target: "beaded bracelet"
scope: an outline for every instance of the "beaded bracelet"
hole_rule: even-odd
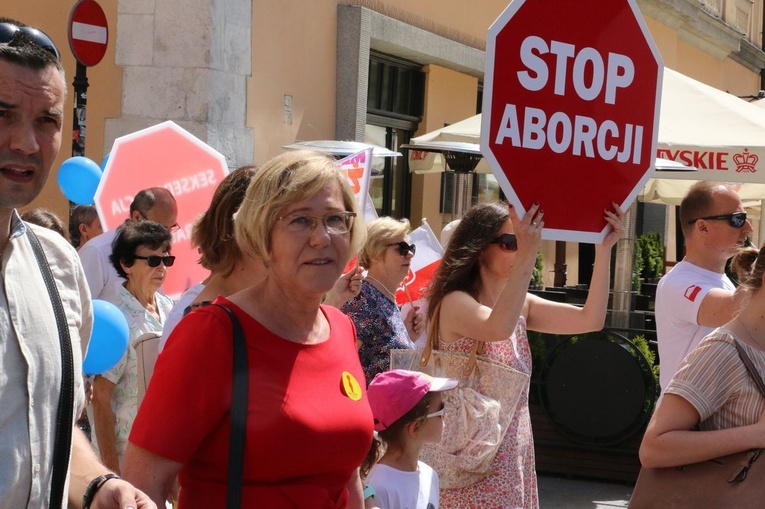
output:
[[[115,473],[108,473],[95,478],[90,482],[83,497],[83,503],[82,505],[83,509],[90,509],[90,506],[97,492],[108,480],[121,478]]]
[[[363,493],[363,497],[365,500],[369,498],[373,498],[376,494],[376,493],[375,489],[371,486],[368,485],[364,488]]]

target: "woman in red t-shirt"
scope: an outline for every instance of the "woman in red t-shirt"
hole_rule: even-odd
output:
[[[264,165],[254,176],[235,219],[235,236],[244,254],[261,259],[269,269],[264,280],[236,294],[215,301],[233,311],[244,329],[249,367],[249,394],[242,495],[242,507],[339,509],[364,507],[357,468],[371,444],[373,423],[364,387],[364,377],[355,347],[356,336],[352,321],[335,309],[321,305],[322,295],[329,291],[354,253],[364,244],[364,222],[355,220],[358,205],[343,175],[337,170],[333,159],[313,152],[298,151],[281,154]],[[177,474],[181,485],[179,508],[225,507],[233,365],[232,326],[226,311],[215,305],[194,310],[177,325],[157,362],[151,383],[134,424],[124,470],[124,475],[161,505],[168,495]]]

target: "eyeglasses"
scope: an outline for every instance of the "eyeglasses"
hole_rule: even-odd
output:
[[[709,216],[703,217],[689,221],[688,224],[693,224],[699,220],[727,220],[730,226],[736,228],[742,228],[745,224],[747,220],[747,212],[738,212],[736,213],[713,216]]]
[[[388,247],[396,246],[398,247],[398,251],[401,256],[406,256],[410,251],[413,256],[416,252],[416,244],[409,244],[403,241],[399,242],[387,244]]]
[[[517,250],[517,240],[515,234],[505,233],[493,239],[490,243],[493,244],[499,244],[499,247],[504,251],[512,252]]]
[[[436,417],[444,416],[446,412],[446,410],[445,406],[442,406],[438,411],[431,413],[427,414],[423,419],[425,420]]]
[[[278,218],[278,220],[286,222],[286,229],[288,233],[298,236],[307,236],[311,234],[320,220],[328,234],[337,235],[348,233],[352,227],[353,221],[357,214],[353,212],[344,211],[331,214],[324,216],[312,216],[297,214],[292,214]]]
[[[165,267],[169,267],[173,266],[176,257],[171,255],[163,256],[141,256],[135,255],[134,258],[147,261],[147,265],[151,268],[157,268],[162,262]]]
[[[52,40],[46,34],[40,30],[35,28],[26,26],[22,27],[3,21],[0,25],[0,44],[6,44],[12,41],[16,32],[21,32],[31,41],[38,46],[54,55],[57,60],[60,60],[60,54]]]

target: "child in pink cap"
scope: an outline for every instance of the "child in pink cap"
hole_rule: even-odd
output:
[[[429,466],[418,460],[423,444],[440,442],[443,431],[444,406],[440,392],[456,388],[458,380],[443,378],[435,378],[420,372],[404,370],[390,370],[376,375],[369,385],[367,395],[374,419],[376,435],[369,453],[361,466],[361,475],[375,492],[375,506],[381,509],[439,509],[439,482],[437,473]],[[384,454],[379,458],[381,442],[386,446]]]

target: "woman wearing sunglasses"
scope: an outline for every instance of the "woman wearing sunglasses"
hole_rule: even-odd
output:
[[[511,205],[503,204],[480,204],[469,210],[454,232],[432,282],[428,316],[430,324],[428,334],[438,336],[441,349],[469,354],[475,341],[483,342],[482,355],[530,375],[532,362],[526,329],[555,334],[573,334],[599,330],[603,327],[607,309],[611,250],[624,231],[622,210],[614,203],[614,211],[604,211],[604,220],[612,227],[603,243],[597,246],[589,295],[583,307],[549,301],[527,292],[541,239],[545,216],[538,204],[532,205],[522,220]],[[538,504],[533,442],[528,406],[528,387],[525,388],[514,416],[492,465],[494,473],[475,484],[461,489],[442,489],[441,509],[469,507],[494,508],[537,508]],[[438,324],[432,319],[439,312]]]
[[[413,308],[404,319],[395,300],[395,292],[406,276],[416,249],[415,244],[409,244],[408,232],[411,225],[407,219],[399,220],[388,217],[382,217],[369,223],[367,229],[367,241],[358,258],[360,265],[367,268],[368,272],[359,293],[341,308],[355,323],[359,344],[359,354],[368,385],[375,375],[389,369],[391,349],[414,349],[415,345],[410,338],[416,338],[420,333],[423,326],[422,316],[416,312],[420,308]]]
[[[173,305],[172,300],[158,292],[165,279],[168,267],[173,265],[175,257],[170,255],[171,233],[161,224],[151,221],[125,222],[118,232],[113,244],[113,250],[110,260],[120,276],[126,280],[118,290],[116,304],[127,320],[129,331],[128,346],[121,360],[111,369],[95,377],[93,388],[94,435],[93,440],[105,465],[116,472],[120,472],[130,431],[138,408],[137,355],[134,346],[135,341],[145,333],[152,332],[161,334],[164,323]]]

